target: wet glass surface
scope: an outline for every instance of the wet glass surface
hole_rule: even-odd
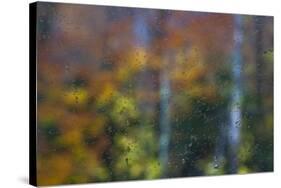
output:
[[[38,184],[45,185],[151,179],[230,174],[238,174],[273,171],[273,17],[161,10],[50,3],[38,3],[37,32],[37,105],[37,128],[38,144],[37,148]]]

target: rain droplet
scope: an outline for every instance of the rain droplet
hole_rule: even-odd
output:
[[[239,120],[238,119],[235,123],[236,128],[237,127],[240,127],[241,125],[241,121]]]
[[[129,161],[128,163],[129,159],[127,158],[125,158],[126,165],[129,166]]]
[[[79,98],[76,94],[75,97],[75,101],[77,105],[79,101]]]
[[[216,170],[217,169],[219,168],[219,163],[216,156],[215,155],[214,160],[213,166]]]
[[[48,134],[51,135],[55,135],[56,131],[52,129],[48,131]]]
[[[129,120],[127,118],[126,122],[126,126],[129,126],[130,124]]]
[[[219,168],[219,165],[217,163],[214,163],[214,168],[217,168],[215,169]]]

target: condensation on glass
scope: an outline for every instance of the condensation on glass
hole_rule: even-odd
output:
[[[37,12],[37,41],[38,45],[37,102],[38,107],[37,128],[38,144],[37,149],[38,185],[46,185],[147,179],[249,173],[273,171],[273,17],[164,10],[53,3],[38,3]]]

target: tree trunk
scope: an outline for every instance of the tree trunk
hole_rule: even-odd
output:
[[[263,113],[262,94],[262,84],[263,66],[264,62],[263,57],[264,52],[263,45],[263,27],[264,21],[263,23],[264,18],[262,17],[256,17],[255,21],[256,37],[255,45],[256,47],[256,84],[257,102],[257,108],[258,110],[257,115],[258,115],[260,120],[263,120]]]
[[[241,85],[242,81],[241,79],[242,63],[242,55],[241,51],[243,39],[242,26],[242,19],[241,15],[234,15],[234,32],[233,36],[234,42],[234,47],[232,57],[232,68],[233,86],[231,95],[230,110],[230,116],[229,114],[230,120],[228,133],[229,145],[229,157],[230,173],[237,173],[238,169],[238,158],[237,156],[240,139],[240,129],[242,124],[241,109],[241,99],[243,94]]]
[[[162,176],[165,177],[167,176],[167,169],[168,163],[169,157],[168,159],[169,153],[169,148],[171,131],[170,122],[171,117],[170,116],[170,98],[171,96],[170,81],[168,69],[169,62],[169,58],[164,56],[162,63],[162,69],[160,73],[160,121],[159,119],[160,125],[160,141],[159,139],[160,148],[159,157],[163,172],[162,171]]]

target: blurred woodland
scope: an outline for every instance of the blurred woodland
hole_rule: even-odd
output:
[[[115,181],[230,174],[237,174],[273,171],[273,17],[208,13],[184,11],[65,4],[39,2],[37,10],[37,126],[38,145],[37,149],[38,185],[44,185]]]

